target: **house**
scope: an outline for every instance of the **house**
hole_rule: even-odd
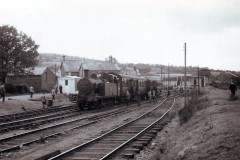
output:
[[[179,86],[180,88],[184,88],[184,84],[185,78],[184,74],[180,74],[174,73],[173,74],[169,74],[169,78],[167,74],[163,74],[163,84],[171,86]],[[191,75],[192,74],[187,74],[186,77],[186,87],[190,87],[191,85],[190,79]]]
[[[62,77],[59,77],[58,80],[58,85],[61,85],[62,87],[62,92],[68,94],[74,94],[78,93],[77,87],[77,83],[81,78],[82,80],[82,78],[75,76],[66,76]]]
[[[95,75],[105,72],[107,73],[111,72],[118,73],[121,71],[120,70],[117,64],[108,62],[98,61],[90,61],[84,62],[80,60],[65,60],[65,58],[63,55],[63,60],[61,63],[60,69],[61,73],[61,77],[58,78],[58,85],[62,84],[63,93],[65,93],[69,94],[73,93],[73,94],[78,92],[77,89],[77,83],[81,78],[86,77],[97,76]]]
[[[80,66],[82,65],[82,61],[78,60],[65,60],[65,59],[61,62],[60,69],[61,73],[61,77],[68,76],[76,76],[80,77]]]
[[[198,87],[199,84],[199,87],[204,87],[205,85],[204,78],[201,76],[196,75],[198,74],[194,74],[190,77],[189,81],[190,80],[191,87]]]
[[[239,80],[239,76],[231,72],[227,71],[211,71],[211,73],[210,77],[213,82],[218,83],[228,83],[228,84],[232,82],[236,84],[238,84]]]
[[[80,77],[89,77],[93,74],[99,74],[104,72],[107,73],[113,72],[114,73],[120,73],[120,69],[117,64],[108,62],[98,62],[93,61],[91,62],[85,62],[81,64],[80,68],[79,72],[80,70]]]
[[[57,76],[47,67],[35,67],[32,71],[31,69],[31,74],[27,75],[15,76],[7,76],[6,79],[6,84],[17,85],[25,85],[28,87],[33,86],[35,91],[36,92],[40,92],[44,91],[46,92],[50,92],[53,87],[57,84]]]
[[[125,66],[123,67],[121,67],[120,75],[121,74],[122,74],[134,76],[141,76],[141,74],[139,70],[135,67],[131,67]]]

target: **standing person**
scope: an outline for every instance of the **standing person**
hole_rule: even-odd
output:
[[[34,89],[31,85],[29,89],[30,91],[30,98],[32,98],[33,97]]]
[[[152,93],[150,89],[148,93],[149,100],[150,104],[152,100]]]
[[[235,84],[233,83],[231,83],[229,87],[229,89],[231,92],[231,96],[233,99],[234,101],[235,99],[235,93],[237,90],[237,88]]]
[[[161,96],[162,90],[160,90],[159,93],[159,99]]]
[[[3,83],[0,87],[0,93],[1,97],[0,100],[2,97],[2,102],[6,101],[5,100],[5,94],[6,90],[5,92],[5,87]]]
[[[55,85],[55,92],[57,95],[58,91],[58,87],[59,86]]]
[[[59,88],[60,94],[62,94],[62,85],[60,83]]]
[[[154,103],[158,102],[157,101],[156,97],[156,93],[154,89],[152,91],[152,98]]]
[[[43,108],[47,108],[45,107],[46,103],[46,99],[44,91],[43,94],[41,98],[41,101],[43,105]]]
[[[56,93],[54,88],[51,90],[52,100],[55,100],[55,97]]]
[[[128,90],[127,90],[126,94],[127,106],[130,106],[130,94]]]
[[[170,93],[169,89],[167,92],[167,97],[169,97]]]

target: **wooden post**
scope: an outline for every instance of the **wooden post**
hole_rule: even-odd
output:
[[[183,93],[185,93],[184,104],[186,107],[186,98],[187,94],[186,87],[186,43],[184,43],[184,54],[185,52],[184,56],[185,54],[184,59],[185,63],[185,67],[184,78],[185,76],[184,81],[184,88],[185,92]]]

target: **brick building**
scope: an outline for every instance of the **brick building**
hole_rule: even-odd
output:
[[[120,69],[117,64],[108,62],[84,62],[86,63],[82,63],[79,69],[80,77],[91,77],[92,74],[99,74],[104,72],[107,73],[113,72],[114,73],[120,73]]]
[[[60,67],[61,73],[61,77],[68,76],[87,77],[91,75],[92,74],[96,74],[104,72],[108,73],[110,72],[119,73],[120,71],[120,69],[117,64],[108,62],[100,62],[94,61],[84,62],[77,60],[66,60],[64,59]],[[89,75],[86,75],[87,74]]]
[[[53,87],[57,84],[57,78],[55,74],[47,67],[35,67],[33,71],[31,72],[34,73],[30,75],[14,76],[10,76],[6,77],[6,84],[17,85],[25,85],[28,87],[33,86],[35,91],[36,92],[40,92],[44,91],[46,92],[50,92]]]

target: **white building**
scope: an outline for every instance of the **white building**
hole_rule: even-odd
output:
[[[73,76],[66,76],[58,78],[58,86],[60,86],[61,84],[62,88],[62,92],[68,94],[74,94],[78,93],[77,86],[77,82],[81,79],[82,79],[81,77]]]

